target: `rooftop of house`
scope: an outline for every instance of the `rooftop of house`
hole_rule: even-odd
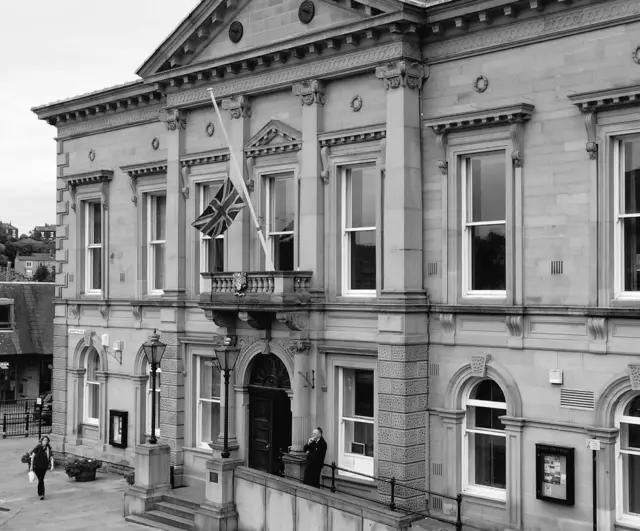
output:
[[[9,300],[13,301],[14,329],[6,332],[0,331],[0,355],[13,354],[52,354],[53,350],[54,283],[30,283],[0,282],[0,304]]]
[[[36,262],[41,261],[46,262],[55,261],[55,255],[48,253],[36,253],[26,256],[16,256],[16,260],[21,262],[28,261],[32,261]]]
[[[34,227],[34,231],[54,231],[56,230],[56,226],[54,225],[44,224],[46,225],[39,225]]]
[[[5,229],[18,230],[17,227],[13,226],[11,222],[7,223],[0,221],[0,227],[4,228]]]

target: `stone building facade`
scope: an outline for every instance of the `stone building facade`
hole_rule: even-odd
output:
[[[598,446],[596,512],[600,529],[634,530],[640,523],[639,363],[637,359],[638,277],[635,179],[638,174],[640,4],[632,0],[353,1],[254,0],[240,3],[203,0],[137,72],[140,80],[33,109],[57,129],[57,259],[55,327],[53,442],[60,453],[97,456],[113,463],[132,464],[133,448],[149,435],[148,369],[140,346],[155,327],[169,346],[162,362],[159,436],[170,447],[176,481],[204,487],[205,462],[220,448],[221,381],[211,364],[222,337],[231,337],[238,355],[229,404],[232,453],[251,469],[277,472],[280,448],[299,456],[313,426],[322,426],[344,488],[388,502],[388,486],[347,471],[397,479],[398,504],[450,518],[454,507],[438,494],[463,495],[462,521],[481,529],[586,529],[592,526],[591,449]],[[203,239],[191,226],[231,170],[228,146],[209,100],[208,87],[222,106],[224,122],[274,257],[276,272],[265,272],[265,260],[246,208],[220,240]],[[110,410],[128,412],[128,448],[109,445]],[[239,521],[253,530],[239,508]]]

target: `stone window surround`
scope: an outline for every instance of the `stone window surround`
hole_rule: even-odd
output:
[[[166,283],[166,277],[167,269],[166,265],[167,233],[168,216],[167,207],[167,193],[157,192],[150,192],[144,195],[145,221],[145,245],[147,273],[146,276],[146,285],[147,293],[151,296],[163,296]],[[156,225],[156,219],[152,214],[157,211],[157,206],[158,200],[164,196],[165,207],[164,232],[164,239],[160,240],[156,238],[151,239],[155,229],[152,228]],[[164,263],[162,265],[164,279],[162,288],[155,287],[155,275],[156,271],[155,262],[155,246],[164,245],[165,252],[163,254]]]
[[[201,367],[203,362],[208,359],[210,361],[216,357],[216,353],[212,347],[210,352],[203,352],[197,349],[192,353],[192,365],[193,369],[192,388],[192,406],[194,409],[192,416],[193,424],[192,437],[193,435],[193,447],[200,449],[210,450],[209,444],[202,440],[201,433],[200,402],[200,381]],[[217,442],[219,435],[223,433],[224,412],[223,409],[223,397],[224,383],[222,373],[220,373],[220,390],[221,394],[217,400],[212,400],[212,404],[217,402],[219,410],[219,420],[220,424],[217,430],[213,427],[214,433],[218,431],[212,442]],[[214,366],[213,370],[217,371]]]
[[[137,208],[138,218],[138,230],[135,231],[138,239],[137,244],[138,253],[137,270],[137,291],[136,296],[144,300],[151,299],[156,299],[162,296],[161,294],[150,294],[148,291],[148,284],[147,279],[148,275],[147,260],[147,196],[160,193],[166,193],[166,173],[145,178],[143,182],[138,182],[137,187],[139,197],[142,198],[140,208]]]
[[[337,302],[354,302],[361,303],[369,301],[375,302],[382,289],[383,252],[382,239],[382,227],[383,199],[382,195],[384,162],[383,143],[379,140],[374,141],[332,146],[330,151],[327,155],[327,165],[330,177],[325,192],[326,234],[336,234],[335,241],[328,240],[325,247],[326,253],[325,261],[329,261],[330,267],[325,267],[328,284],[328,296]],[[343,168],[365,163],[373,163],[379,171],[376,180],[376,267],[377,274],[376,287],[376,295],[355,293],[345,294],[345,289],[342,254],[343,253],[341,215],[343,206],[342,193]]]
[[[621,455],[621,434],[619,433],[615,445],[615,459],[616,463],[615,472],[615,486],[616,508],[616,523],[638,527],[640,527],[640,516],[634,516],[623,511],[623,498],[626,490],[624,484]],[[615,427],[620,430],[621,419],[624,409],[631,401],[640,396],[637,392],[631,391],[622,396],[615,411]]]
[[[90,184],[82,187],[76,194],[76,201],[81,206],[76,215],[76,240],[77,258],[76,263],[81,265],[82,276],[76,282],[76,288],[79,292],[80,298],[84,298],[105,299],[108,293],[109,262],[106,258],[109,254],[109,219],[108,210],[102,208],[102,289],[98,291],[87,292],[87,288],[88,282],[86,264],[87,255],[86,250],[86,232],[87,228],[86,221],[87,203],[102,202],[102,195],[97,184]]]
[[[326,409],[327,414],[324,420],[325,426],[322,426],[328,446],[327,456],[325,458],[325,462],[335,461],[338,466],[343,466],[339,460],[340,426],[338,421],[341,417],[339,396],[340,368],[372,370],[374,374],[374,397],[378,397],[378,376],[377,357],[359,357],[355,359],[352,355],[335,353],[331,351],[326,353],[327,378]],[[377,476],[378,462],[378,429],[379,407],[378,400],[374,400],[374,470],[373,475]],[[347,480],[375,488],[367,479],[341,475],[339,472],[337,476]]]

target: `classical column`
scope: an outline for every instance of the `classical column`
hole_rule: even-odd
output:
[[[250,264],[250,254],[249,250],[251,245],[250,234],[251,222],[248,208],[244,208],[228,229],[226,238],[227,266],[227,271],[247,271],[252,268],[261,269],[256,265]],[[243,172],[247,171],[244,162],[244,145],[250,139],[249,132],[251,113],[251,102],[247,96],[237,96],[232,98],[222,99],[221,109],[229,111],[231,120],[228,126],[228,132],[230,143],[230,147],[233,151]],[[245,182],[253,176],[244,174]],[[234,171],[230,164],[228,172]]]
[[[523,418],[518,418],[503,416],[499,418],[505,426],[506,440],[506,467],[507,495],[506,504],[508,530],[517,530],[522,529],[522,433],[525,421]]]
[[[186,192],[183,191],[180,158],[184,143],[184,132],[186,128],[186,120],[182,112],[176,109],[167,109],[160,115],[167,128],[167,171],[166,194],[166,217],[165,230],[166,234],[165,259],[164,298],[183,298],[186,290],[186,240],[184,236],[186,229],[186,204],[185,200]]]
[[[295,354],[294,357],[294,378],[292,384],[293,397],[292,404],[292,453],[303,454],[303,448],[310,436],[310,386],[305,376],[310,379],[309,372],[309,355],[310,343],[307,341],[294,341]]]
[[[311,282],[311,288],[322,289],[324,285],[324,185],[320,176],[321,172],[319,154],[318,132],[322,130],[323,108],[325,101],[325,93],[323,83],[317,80],[312,80],[293,85],[292,90],[294,95],[299,96],[302,106],[302,147],[299,158],[300,167],[298,221],[298,266],[301,271],[313,271]]]
[[[64,445],[67,436],[68,422],[68,411],[74,411],[74,405],[76,400],[71,392],[67,388],[68,344],[68,338],[67,327],[63,319],[55,318],[53,328],[53,360],[52,383],[52,394],[54,406],[52,416],[52,446],[56,451],[65,452]],[[77,423],[73,423],[72,430],[75,433]]]
[[[420,89],[424,76],[424,66],[403,61],[376,68],[376,76],[384,81],[386,89],[386,152],[385,161],[386,171],[383,184],[383,270],[382,297],[386,295],[397,298],[423,297],[423,233],[421,156],[420,141]]]

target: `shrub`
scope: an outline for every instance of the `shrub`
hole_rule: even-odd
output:
[[[102,462],[98,460],[89,458],[81,458],[74,461],[66,465],[65,470],[66,474],[71,478],[73,478],[80,473],[84,471],[94,471],[101,467],[102,467]]]
[[[135,471],[134,471],[126,475],[125,476],[125,481],[130,485],[134,485],[135,481]]]

